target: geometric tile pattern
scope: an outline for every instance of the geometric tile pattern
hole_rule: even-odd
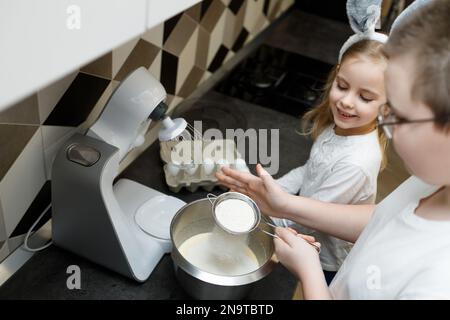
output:
[[[10,236],[11,237],[15,237],[26,233],[32,224],[33,224],[50,202],[51,198],[51,184],[48,180],[42,187],[18,224],[14,229]],[[34,230],[39,229],[50,217],[51,208],[46,214],[48,218],[46,219],[45,215],[35,227]]]
[[[109,52],[104,55],[90,63],[81,68],[80,71],[89,74],[99,76],[104,78],[109,79],[112,77],[112,52]]]
[[[19,156],[39,127],[37,126],[22,125],[8,124],[0,124],[0,150],[2,150],[0,160],[0,181],[5,176],[15,161]]]
[[[30,178],[24,176],[17,180],[24,184],[23,188],[26,192],[27,204],[20,203],[19,195],[13,200],[0,196],[0,261],[22,241],[23,235],[50,201],[50,180],[44,181],[52,176],[49,172],[55,154],[60,145],[74,132],[85,130],[100,113],[113,91],[129,72],[140,66],[146,67],[164,86],[167,92],[167,102],[171,108],[190,95],[200,83],[208,78],[247,43],[266,27],[292,4],[295,0],[204,0],[147,31],[143,34],[108,52],[68,75],[29,96],[6,111],[0,112],[0,189],[12,191],[21,189],[19,185],[15,185],[8,189],[6,183],[11,184],[12,172],[16,173],[27,172]],[[20,204],[20,210],[13,207],[15,203]]]
[[[76,127],[85,121],[103,92],[109,84],[110,80],[93,75],[88,74],[80,71],[68,89],[45,121],[43,125],[51,125]]]
[[[6,241],[7,237],[6,233],[6,229],[3,215],[2,210],[3,212],[1,202],[0,200],[0,250],[2,246]]]
[[[113,79],[117,81],[122,81],[130,72],[141,66],[143,66],[148,69],[158,54],[160,49],[154,45],[144,40],[140,39],[135,46],[119,70],[117,74]]]
[[[36,197],[39,191],[46,182],[45,167],[45,163],[43,151],[43,142],[41,128],[38,128],[26,145],[14,161],[0,182],[0,201],[2,206],[3,218],[7,235],[10,236]]]
[[[37,94],[32,94],[15,105],[14,107],[1,112],[0,115],[0,123],[6,123],[13,124],[11,123],[22,124],[33,124],[38,125],[40,122],[39,118],[38,99]]]

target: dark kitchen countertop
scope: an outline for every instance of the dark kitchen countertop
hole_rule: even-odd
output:
[[[0,288],[0,299],[190,299],[176,281],[170,255],[165,255],[146,282],[140,284],[59,248],[52,246],[42,252],[36,254]],[[209,92],[199,100],[194,105],[184,116],[189,121],[194,119],[203,121],[203,128],[214,127],[221,129],[232,128],[280,129],[280,167],[278,176],[306,162],[312,142],[294,133],[299,121],[294,117],[228,97],[215,92]],[[154,143],[121,174],[119,178],[128,178],[188,202],[205,197],[207,192],[201,189],[193,193],[183,190],[178,193],[171,193],[165,184],[159,152],[159,143]],[[279,263],[271,274],[257,283],[247,299],[291,299],[297,283],[295,278]],[[81,270],[81,290],[67,290],[66,282],[69,275],[66,271],[69,265],[78,265]],[[223,192],[218,188],[214,188],[213,193]],[[249,166],[254,172],[254,165]]]

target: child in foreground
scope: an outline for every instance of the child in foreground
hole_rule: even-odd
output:
[[[395,149],[413,176],[401,185],[378,205],[345,205],[328,203],[287,193],[258,164],[256,176],[226,168],[218,176],[222,183],[253,198],[262,210],[280,218],[287,218],[305,226],[351,242],[356,242],[330,286],[326,284],[317,252],[305,239],[284,228],[277,228],[276,232],[281,239],[275,239],[276,254],[280,261],[300,279],[305,299],[450,299],[450,202],[450,55],[450,2],[446,0],[433,0],[420,7],[423,1],[417,0],[417,6],[408,8],[403,17],[394,27],[384,48],[388,61],[385,77],[389,105],[381,108],[379,114],[379,124],[393,141]]]

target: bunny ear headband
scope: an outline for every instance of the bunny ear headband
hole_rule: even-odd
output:
[[[355,33],[344,44],[340,50],[339,57],[339,63],[341,60],[343,55],[348,48],[354,44],[362,40],[372,40],[384,43],[387,41],[388,37],[384,34],[375,32],[376,25],[380,17],[382,0],[348,0],[346,5],[347,13],[351,27]]]

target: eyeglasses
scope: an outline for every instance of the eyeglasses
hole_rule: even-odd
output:
[[[388,104],[385,104],[380,107],[377,119],[378,121],[378,126],[382,127],[387,138],[392,140],[393,133],[393,129],[394,125],[398,125],[412,123],[419,123],[432,122],[436,121],[436,118],[410,120],[398,117],[390,107]]]

